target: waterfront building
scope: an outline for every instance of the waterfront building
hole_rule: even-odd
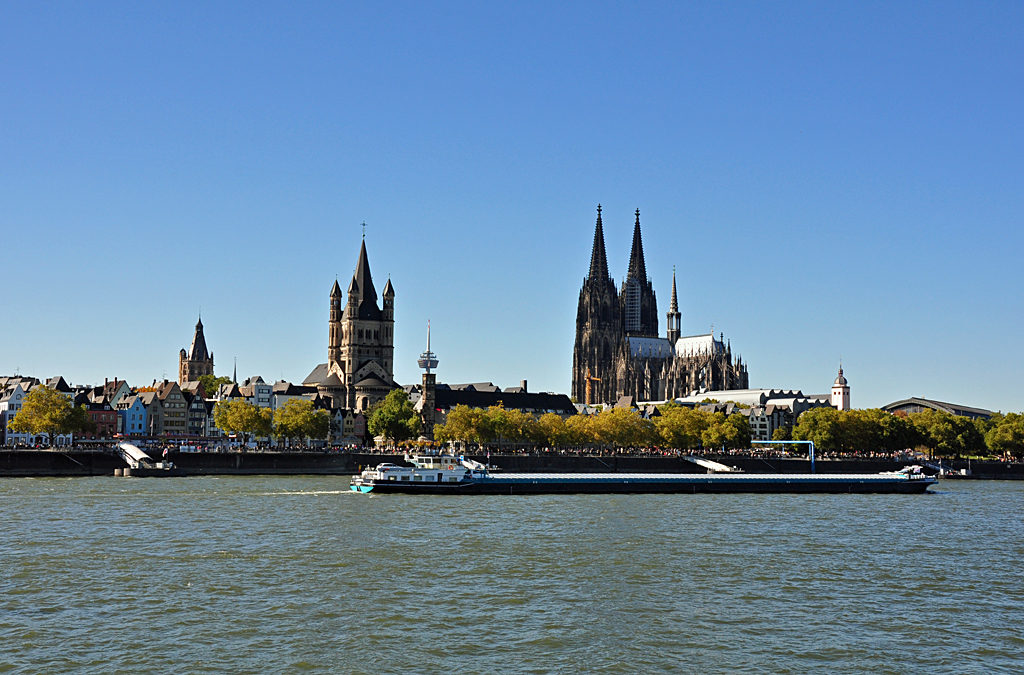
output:
[[[73,400],[74,391],[62,377],[52,377],[43,384],[36,378],[14,376],[12,377],[0,377],[0,421],[2,425],[0,432],[0,443],[6,446],[33,445],[51,445],[55,447],[70,446],[73,439],[71,434],[58,435],[51,444],[47,433],[38,434],[19,433],[9,430],[7,426],[22,408],[27,395],[37,388],[44,386],[56,389]]]
[[[850,400],[850,388],[844,375],[842,365],[840,364],[838,375],[833,385],[831,392],[831,403],[834,408],[841,411],[846,411],[851,409]]]
[[[240,394],[246,401],[255,406],[262,408],[271,408],[272,386],[264,381],[261,376],[256,376],[245,379],[242,384],[237,387]]]
[[[4,446],[12,446],[25,443],[28,435],[16,433],[8,429],[8,425],[22,407],[24,399],[30,387],[39,383],[33,378],[24,378],[15,377],[11,378],[2,378],[0,385],[4,387],[0,392],[0,430],[0,438]]]
[[[103,440],[112,439],[118,432],[118,415],[116,410],[105,400],[93,402],[91,401],[83,404],[86,408],[89,417],[95,425],[95,431],[79,433],[78,438],[86,440]]]
[[[394,304],[395,292],[390,280],[385,285],[380,306],[371,275],[364,238],[361,246],[356,268],[348,288],[344,306],[341,288],[336,280],[329,296],[328,349],[328,362],[317,366],[303,381],[303,386],[315,386],[321,394],[332,399],[334,408],[353,408],[364,412],[374,403],[383,399],[395,385],[393,377]]]
[[[200,394],[198,390],[188,390],[182,389],[182,395],[185,401],[187,413],[187,434],[191,436],[201,437],[205,437],[208,425],[207,414],[207,408],[205,398]],[[203,389],[200,384],[199,390]]]
[[[270,407],[276,411],[285,405],[289,400],[304,400],[315,401],[319,395],[316,386],[311,386],[297,385],[282,380],[277,382],[272,386],[270,396]]]
[[[150,436],[156,436],[164,434],[164,423],[163,406],[156,390],[152,390],[139,393],[139,396],[145,409],[145,435]]]
[[[147,419],[147,407],[141,394],[130,394],[119,401],[116,405],[117,412],[120,418],[119,425],[122,434],[129,436],[145,436],[148,430]]]
[[[168,436],[183,436],[188,433],[187,414],[187,408],[185,399],[177,382],[163,380],[163,382],[156,385],[156,394],[162,410],[162,429],[157,433]]]
[[[632,247],[626,278],[618,291],[609,273],[604,240],[601,208],[599,204],[589,272],[585,278],[579,296],[572,376],[572,397],[584,404],[613,403],[623,396],[633,396],[641,400],[662,400],[713,390],[745,389],[748,385],[747,369],[741,358],[733,356],[730,345],[722,336],[715,340],[713,333],[682,336],[675,273],[672,280],[672,293],[665,337],[659,337],[656,296],[646,271],[639,214],[636,210]]]
[[[200,317],[196,325],[190,350],[181,349],[179,355],[179,375],[178,382],[183,383],[187,381],[197,380],[201,375],[212,375],[214,371],[214,360],[213,353],[208,351],[205,339],[203,325]]]
[[[884,405],[881,409],[894,414],[900,412],[907,414],[921,412],[928,410],[935,410],[952,415],[968,417],[974,419],[990,419],[994,413],[988,410],[975,408],[952,403],[943,402],[917,397],[913,397]]]

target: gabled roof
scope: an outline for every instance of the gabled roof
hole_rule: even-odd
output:
[[[316,385],[326,379],[329,371],[329,364],[324,363],[316,366],[302,382],[303,385]]]
[[[460,391],[471,391],[496,393],[501,391],[499,387],[490,382],[479,382],[477,383],[473,383],[455,384],[447,385],[450,389]]]
[[[336,372],[331,372],[323,381],[319,383],[319,386],[326,387],[343,387],[343,382],[339,377]]]
[[[72,389],[67,383],[62,376],[56,376],[48,379],[45,385],[63,393],[71,393]]]

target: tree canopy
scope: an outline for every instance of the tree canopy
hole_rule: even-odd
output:
[[[48,438],[48,443],[52,446],[56,436],[69,433],[95,431],[95,425],[84,406],[75,407],[68,396],[50,387],[40,385],[27,394],[23,401],[22,407],[8,424],[8,428],[15,433],[24,433],[37,435],[46,434]]]
[[[251,436],[270,436],[273,431],[273,412],[268,408],[262,408],[254,405],[243,399],[232,399],[234,400],[219,401],[214,408],[214,422],[217,427],[227,433],[243,434],[243,442],[247,442]]]
[[[274,412],[274,434],[280,437],[290,439],[302,439],[306,438],[320,440],[326,439],[329,433],[331,417],[328,411],[314,409],[312,401],[301,399],[290,399]]]
[[[420,419],[409,400],[408,394],[402,389],[395,389],[388,393],[384,400],[373,405],[368,412],[367,421],[367,428],[374,437],[381,437],[394,441],[407,440],[418,435],[420,428]]]
[[[203,385],[203,389],[207,398],[211,398],[215,396],[219,390],[221,385],[231,383],[232,379],[225,376],[217,376],[210,374],[208,375],[202,375],[197,378],[199,382]]]

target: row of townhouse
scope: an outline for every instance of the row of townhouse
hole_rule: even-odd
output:
[[[316,408],[329,410],[332,418],[330,443],[335,444],[361,444],[366,429],[365,418],[359,411],[332,407],[332,398],[321,395],[315,387],[302,386],[283,381],[270,385],[259,376],[221,386],[219,390],[208,396],[199,381],[187,381],[181,384],[170,380],[154,381],[151,386],[134,388],[122,379],[105,380],[102,386],[71,386],[61,376],[42,382],[35,378],[15,376],[0,379],[0,445],[12,446],[48,444],[45,435],[17,434],[8,430],[8,424],[22,407],[25,397],[36,387],[47,386],[62,392],[77,406],[84,406],[96,427],[93,432],[58,437],[53,445],[64,446],[76,442],[108,442],[118,438],[157,438],[190,440],[223,438],[224,434],[214,423],[215,405],[222,400],[243,399],[255,406],[276,410],[290,400],[299,399],[310,400]]]
[[[51,445],[47,434],[39,434],[17,433],[9,430],[8,425],[22,408],[27,395],[39,387],[51,387],[69,396],[74,392],[61,377],[54,377],[42,383],[38,378],[17,376],[0,377],[0,446],[26,446]],[[52,446],[62,447],[72,445],[72,435],[58,435],[53,441]]]

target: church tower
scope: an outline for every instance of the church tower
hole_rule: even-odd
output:
[[[615,372],[612,365],[621,335],[620,303],[613,279],[609,276],[604,237],[600,203],[597,208],[597,217],[589,272],[580,291],[576,325],[576,337],[574,345],[572,395],[577,402],[589,404],[613,400],[616,391]],[[589,391],[591,400],[586,400]]]
[[[620,294],[622,326],[627,336],[658,337],[657,303],[652,285],[646,273],[640,225],[640,212],[637,208],[628,272]]]
[[[373,284],[364,238],[362,243],[356,268],[348,288],[347,301],[342,309],[340,287],[336,281],[331,293],[329,330],[330,334],[328,367],[332,375],[338,382],[332,385],[344,389],[344,406],[364,411],[372,404],[384,398],[393,387],[393,358],[394,290],[389,278],[384,290],[384,311],[377,305],[377,294]]]
[[[212,352],[208,352],[205,340],[203,324],[200,317],[195,327],[195,331],[190,351],[180,350],[179,357],[179,384],[189,381],[197,380],[199,376],[213,374],[214,364]]]
[[[843,373],[843,369],[841,363],[840,364],[838,375],[834,382],[831,392],[831,405],[838,410],[843,411],[850,410],[850,388],[846,379]]]
[[[670,308],[667,314],[667,338],[671,346],[674,347],[681,334],[681,314],[678,310],[675,269],[673,269],[672,288],[670,303]]]
[[[329,334],[328,363],[334,363],[340,361],[340,354],[342,338],[342,309],[341,304],[342,292],[336,279],[330,293]]]

